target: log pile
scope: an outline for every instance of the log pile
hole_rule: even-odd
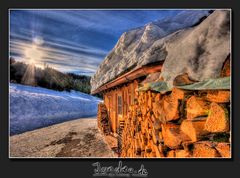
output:
[[[98,123],[98,127],[105,135],[109,135],[111,133],[110,120],[108,116],[108,112],[106,107],[104,103],[99,103],[98,106],[98,113],[97,117]]]
[[[196,91],[182,90],[175,88],[170,92],[163,94],[151,91],[139,92],[135,99],[134,104],[130,106],[127,116],[124,117],[125,123],[122,135],[122,148],[121,157],[172,157],[184,158],[189,157],[230,157],[231,153],[230,146],[230,115],[229,111],[230,105],[230,90]]]

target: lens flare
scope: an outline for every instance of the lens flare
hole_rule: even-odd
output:
[[[42,45],[44,42],[43,38],[39,36],[37,36],[33,38],[33,43],[37,45]]]
[[[37,45],[33,44],[33,45],[26,48],[24,52],[24,54],[26,62],[33,64],[39,61],[41,61],[41,60],[43,57],[43,52]]]
[[[28,63],[27,67],[21,82],[24,84],[28,85],[32,85],[33,86],[36,84],[35,79],[35,66],[38,66],[41,62],[43,59],[44,53],[41,47],[41,46],[43,43],[44,42],[42,38],[38,37],[37,37],[33,39],[32,44],[28,45],[24,50],[24,59],[26,63]]]

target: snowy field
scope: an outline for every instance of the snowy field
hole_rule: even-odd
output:
[[[100,99],[84,93],[74,91],[68,92],[60,92],[39,87],[34,87],[11,83],[10,86],[10,134],[12,135],[21,133],[43,127],[66,121],[80,118],[85,117],[95,116],[97,113],[97,106],[100,101]]]

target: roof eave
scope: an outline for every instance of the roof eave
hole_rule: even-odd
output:
[[[95,90],[90,93],[92,94],[96,94],[108,89],[116,86],[119,85],[123,84],[136,79],[140,77],[145,76],[151,73],[160,72],[162,68],[162,64],[157,64],[159,65],[149,65],[143,66],[134,70],[128,72],[120,76],[112,81],[109,82],[101,86]]]

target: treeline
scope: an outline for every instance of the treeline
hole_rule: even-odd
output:
[[[33,65],[22,63],[24,62],[18,62],[16,61],[12,58],[10,58],[10,81],[14,83],[17,83],[26,85],[37,86],[55,90],[62,91],[67,91],[74,90],[90,94],[90,88],[91,90],[90,81],[90,76],[78,75],[72,73],[68,73],[66,74],[58,71],[48,66],[48,65],[44,66],[44,69],[39,68]]]

